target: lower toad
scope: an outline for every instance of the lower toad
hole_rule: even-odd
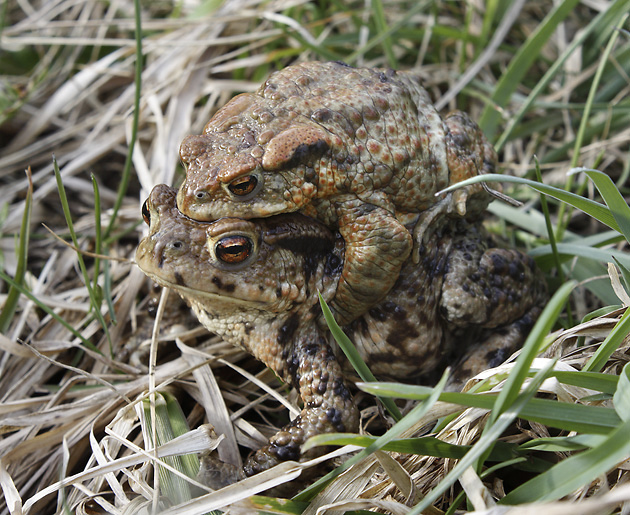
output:
[[[163,185],[155,187],[142,210],[150,229],[137,250],[136,262],[147,275],[160,284],[174,289],[188,302],[204,327],[247,351],[270,367],[283,381],[297,389],[304,405],[300,415],[247,460],[244,473],[251,475],[286,460],[305,460],[318,451],[301,454],[300,446],[312,435],[331,432],[352,432],[358,429],[358,412],[342,371],[342,360],[322,319],[317,292],[328,302],[334,300],[343,268],[344,240],[314,220],[295,213],[254,220],[224,218],[212,223],[199,223],[182,215],[176,207],[176,190]],[[532,259],[520,252],[496,247],[480,226],[457,219],[434,230],[429,244],[419,247],[419,264],[408,258],[389,295],[344,329],[377,376],[399,379],[432,378],[447,365],[455,366],[450,389],[456,388],[471,375],[500,363],[520,346],[539,313],[546,297],[544,282]]]

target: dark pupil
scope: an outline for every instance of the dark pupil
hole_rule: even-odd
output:
[[[142,211],[142,215],[144,222],[148,225],[150,225],[150,212],[148,206],[148,201],[143,202]]]
[[[230,183],[229,188],[232,193],[238,196],[243,196],[248,194],[252,192],[255,188],[258,182],[256,176],[245,176],[234,181]]]
[[[215,249],[217,258],[226,263],[231,264],[239,263],[243,261],[251,254],[253,246],[251,240],[243,236],[230,236],[222,239],[218,242]]]

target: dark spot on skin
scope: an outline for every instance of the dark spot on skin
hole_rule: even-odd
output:
[[[272,444],[270,447],[270,451],[277,456],[278,459],[282,461],[295,461],[299,460],[300,454],[300,450],[299,445],[292,441],[286,445],[280,446],[276,444]]]
[[[507,265],[505,258],[501,255],[497,254],[492,254],[492,260],[495,271],[497,274],[501,274],[505,273]]]
[[[292,314],[286,321],[283,326],[281,326],[278,332],[277,341],[280,345],[284,346],[292,339],[299,324],[299,316],[296,314]]]
[[[212,283],[220,290],[230,293],[234,292],[235,288],[235,286],[233,283],[229,283],[225,284],[219,277],[215,276],[213,276],[211,280]]]
[[[382,353],[370,353],[370,360],[375,362],[384,363],[398,363],[401,357],[390,352],[384,352]]]
[[[493,368],[503,363],[511,354],[510,349],[503,348],[501,349],[497,349],[486,354],[485,359],[488,368]]]
[[[297,389],[299,389],[299,376],[298,371],[300,363],[300,359],[294,348],[286,360],[287,372],[286,376],[290,384]]]
[[[368,312],[371,317],[378,321],[382,322],[387,320],[387,314],[382,311],[379,307],[373,307],[375,308],[371,308]]]
[[[534,324],[535,318],[532,317],[530,313],[528,313],[522,317],[515,322],[518,331],[522,334],[526,334],[530,331]]]
[[[313,317],[317,317],[321,315],[322,312],[321,307],[319,303],[315,303],[309,310],[309,314],[313,316]]]
[[[304,346],[304,354],[311,357],[316,356],[321,347],[321,343],[311,343]]]
[[[317,179],[317,175],[314,169],[315,168],[308,167],[305,172],[304,177],[305,181],[310,183],[314,183]]]
[[[341,411],[331,407],[326,410],[326,415],[328,419],[331,423],[337,432],[343,432],[345,429],[342,419],[342,413]]]
[[[508,269],[508,273],[511,278],[516,280],[519,276],[522,271],[522,267],[521,263],[517,262],[511,262],[509,265]],[[517,266],[521,264],[521,267]]]
[[[406,318],[407,314],[403,308],[391,301],[387,301],[382,304],[384,311],[390,314],[391,317],[396,320],[403,320]]]
[[[338,397],[344,400],[348,400],[351,399],[351,395],[349,391],[341,378],[337,378],[333,384],[332,389],[336,397]]]
[[[304,265],[303,270],[306,284],[308,284],[313,273],[317,268],[319,261],[318,257],[314,254],[304,254]]]
[[[185,285],[184,280],[180,272],[176,271],[174,273],[174,277],[176,284],[177,284],[181,286]]]
[[[456,132],[449,132],[450,139],[455,146],[460,148],[469,148],[471,145],[471,141],[467,132],[465,131],[460,131]]]
[[[334,254],[329,254],[326,261],[324,271],[326,275],[330,276],[339,274],[342,270],[343,264],[340,258]]]
[[[326,141],[321,139],[310,144],[302,143],[296,146],[290,158],[284,162],[279,170],[286,170],[294,168],[301,164],[305,164],[312,163],[328,152],[330,147]]]
[[[278,247],[297,253],[313,255],[314,253],[321,254],[322,252],[331,251],[333,243],[330,239],[315,237],[311,235],[305,235],[303,236],[280,238],[276,241]]]
[[[351,326],[350,333],[355,332],[360,333],[364,335],[369,335],[369,328],[367,322],[364,317],[361,317],[352,322]]]
[[[391,333],[387,336],[386,341],[389,345],[400,348],[402,343],[407,340],[412,340],[419,337],[419,334],[416,328],[411,324],[405,321],[396,325],[396,329]]]
[[[359,211],[360,215],[370,213],[380,208],[374,204],[366,203],[360,207]]]
[[[311,118],[315,121],[320,123],[324,123],[328,121],[332,118],[332,111],[328,108],[320,108],[312,113]]]

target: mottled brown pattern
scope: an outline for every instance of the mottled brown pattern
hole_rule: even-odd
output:
[[[298,391],[304,406],[300,416],[271,439],[268,445],[254,454],[244,468],[250,475],[285,460],[302,460],[319,451],[302,454],[299,447],[310,436],[320,433],[357,430],[358,414],[342,372],[343,361],[322,321],[317,295],[318,290],[327,302],[334,301],[342,275],[345,242],[318,222],[296,213],[248,221],[228,218],[211,223],[196,222],[182,215],[176,205],[176,191],[162,184],[154,189],[143,210],[150,221],[149,235],[140,243],[135,259],[142,270],[156,282],[175,289],[190,304],[201,322],[210,330],[252,353]],[[418,248],[418,263],[408,259],[388,296],[346,327],[346,331],[374,372],[382,378],[405,379],[420,377],[429,382],[448,365],[455,366],[450,388],[455,389],[472,374],[500,362],[516,350],[539,313],[546,294],[542,278],[529,257],[517,252],[497,248],[478,225],[455,219],[444,219],[433,232],[429,243]],[[252,250],[239,262],[222,262],[217,251],[226,239],[252,242],[245,247]]]
[[[332,307],[341,322],[348,323],[365,312],[377,301],[382,300],[393,285],[414,244],[413,236],[405,229],[403,218],[409,212],[418,213],[431,208],[433,218],[444,213],[474,219],[486,206],[490,198],[479,184],[439,198],[433,195],[448,185],[478,174],[495,171],[496,154],[475,123],[459,111],[441,119],[419,79],[413,72],[354,68],[338,62],[308,62],[288,67],[272,75],[256,92],[239,95],[214,115],[201,135],[189,136],[181,143],[180,154],[186,168],[186,179],[178,194],[178,206],[183,213],[196,220],[211,221],[224,217],[255,218],[296,211],[300,211],[339,231],[346,242],[344,269]],[[414,235],[421,242],[425,224],[420,224]]]

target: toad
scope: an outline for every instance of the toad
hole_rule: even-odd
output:
[[[448,214],[475,219],[486,207],[491,197],[479,184],[436,198],[435,193],[466,178],[495,171],[497,155],[477,125],[462,111],[441,118],[416,74],[391,70],[356,68],[337,62],[305,62],[277,71],[254,93],[239,94],[213,116],[201,134],[186,137],[179,151],[187,173],[178,195],[178,207],[186,216],[199,221],[213,221],[222,217],[259,218],[298,210],[340,233],[346,242],[343,271],[332,306],[339,324],[348,324],[387,295],[414,246],[414,238],[400,220],[408,213],[425,212],[426,223],[421,220],[414,234],[418,246],[426,242],[425,227],[434,226],[433,218]]]
[[[334,301],[342,276],[345,241],[320,223],[298,213],[249,220],[224,218],[212,223],[200,223],[182,215],[176,205],[176,191],[166,185],[156,186],[142,208],[145,220],[150,226],[136,253],[136,264],[153,280],[180,293],[206,328],[252,354],[298,391],[303,405],[301,414],[247,460],[244,473],[251,475],[286,460],[303,460],[314,454],[302,454],[299,447],[313,434],[357,431],[359,416],[341,366],[344,361],[323,321],[317,293],[327,302]],[[456,390],[469,375],[500,363],[522,344],[524,337],[539,314],[546,295],[544,282],[532,259],[519,252],[496,247],[479,225],[455,218],[434,231],[431,244],[419,247],[419,264],[409,258],[388,296],[344,328],[373,372],[382,377],[431,380],[448,364],[454,366],[450,387]]]

